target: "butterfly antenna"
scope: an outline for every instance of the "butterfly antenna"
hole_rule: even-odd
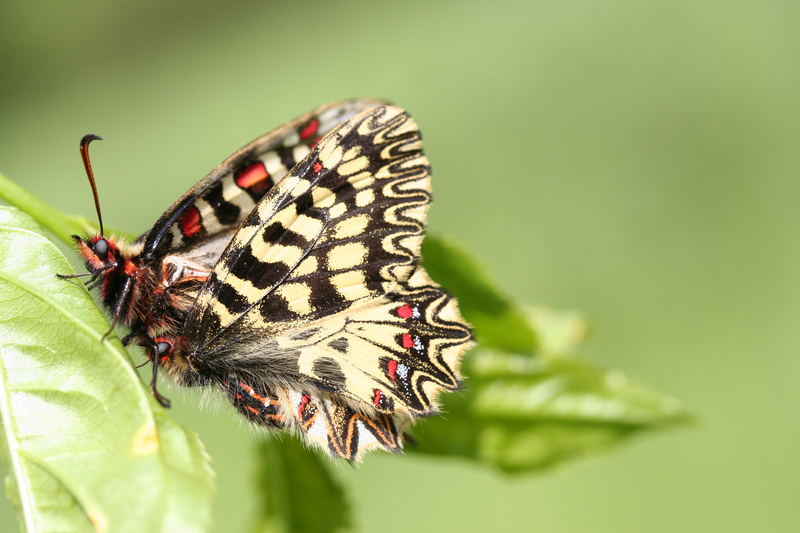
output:
[[[97,189],[88,152],[88,148],[90,143],[95,140],[102,140],[102,137],[92,134],[87,134],[80,140],[80,147],[81,155],[87,176],[89,180],[92,190],[99,223],[101,236],[104,235],[104,231],[102,218]]]

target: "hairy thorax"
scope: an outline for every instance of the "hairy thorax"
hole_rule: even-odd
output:
[[[207,266],[178,255],[168,255],[155,262],[145,262],[141,255],[141,243],[129,244],[120,239],[94,236],[87,239],[76,239],[79,251],[88,270],[94,273],[100,289],[101,301],[114,318],[114,324],[130,327],[130,333],[122,340],[126,344],[132,340],[144,348],[149,358],[157,357],[166,370],[177,376],[190,370],[190,365],[184,354],[181,332],[200,288],[207,278],[210,270]]]

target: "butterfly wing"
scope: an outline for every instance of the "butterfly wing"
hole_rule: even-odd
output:
[[[234,376],[254,386],[274,390],[287,424],[300,430],[309,441],[324,445],[333,453],[351,459],[360,455],[368,442],[392,450],[400,445],[402,430],[414,416],[431,413],[439,390],[457,388],[458,360],[472,340],[454,300],[429,279],[418,262],[430,194],[429,167],[415,122],[404,112],[396,107],[380,106],[367,110],[341,125],[320,141],[297,167],[265,196],[236,232],[195,302],[183,333],[190,341],[189,356],[200,372],[210,376]],[[327,431],[315,430],[316,439],[309,433],[316,425],[304,423],[301,414],[310,401]],[[339,446],[361,433],[363,446]]]
[[[337,457],[352,461],[358,460],[367,452],[376,448],[396,453],[402,449],[404,431],[410,423],[410,419],[378,413],[367,413],[352,406],[333,395],[318,392],[312,393],[295,389],[283,388],[279,394],[281,404],[297,408],[290,420],[296,430],[309,444],[319,447]]]
[[[169,253],[180,253],[183,258],[212,268],[232,234],[260,199],[300,161],[309,153],[311,147],[323,136],[340,124],[364,110],[379,104],[376,100],[362,99],[332,103],[322,106],[258,138],[230,156],[165,211],[150,231],[137,240],[143,245],[141,258],[145,261],[160,259]]]
[[[242,379],[225,381],[223,387],[231,402],[253,423],[276,429],[295,429],[311,444],[331,451],[333,455],[352,461],[357,459],[367,451],[378,448],[398,452],[402,445],[403,431],[409,423],[409,419],[390,415],[366,415],[330,395],[280,387],[274,391],[262,384],[251,386]],[[284,409],[283,406],[297,406],[292,409]]]
[[[267,412],[267,403],[259,403],[255,409],[233,402],[250,420],[262,425],[294,429],[311,443],[347,460],[357,460],[367,451],[378,448],[396,452],[402,447],[403,431],[416,417],[432,413],[438,392],[458,388],[457,368],[461,354],[471,345],[470,333],[460,316],[454,299],[435,285],[420,268],[394,293],[360,302],[341,312],[285,330],[279,336],[251,341],[255,331],[241,326],[230,328],[241,336],[234,350],[204,354],[207,369],[214,375],[228,376],[233,373],[237,381],[250,383],[261,391],[275,386],[275,393],[260,395],[270,398],[269,408],[281,413],[283,425],[276,426]]]

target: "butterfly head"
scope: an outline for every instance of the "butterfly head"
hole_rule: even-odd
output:
[[[113,269],[119,265],[124,263],[124,258],[121,252],[118,244],[114,238],[107,238],[101,235],[94,235],[87,238],[83,238],[74,234],[72,237],[75,243],[88,271],[95,273]]]
[[[99,234],[83,238],[76,235],[72,236],[76,243],[79,252],[89,272],[97,273],[113,269],[119,265],[124,264],[124,258],[120,252],[119,246],[115,239],[105,237],[102,217],[97,189],[88,152],[89,144],[95,140],[102,140],[102,137],[92,134],[87,134],[80,140],[80,151],[86,173],[92,189],[100,230]]]

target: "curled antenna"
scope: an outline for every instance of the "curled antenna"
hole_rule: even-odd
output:
[[[80,140],[80,149],[81,155],[87,176],[89,180],[92,190],[99,223],[101,236],[104,235],[104,231],[102,217],[100,207],[98,194],[88,153],[88,147],[91,142],[95,140],[102,140],[102,137],[92,134],[87,134]]]

